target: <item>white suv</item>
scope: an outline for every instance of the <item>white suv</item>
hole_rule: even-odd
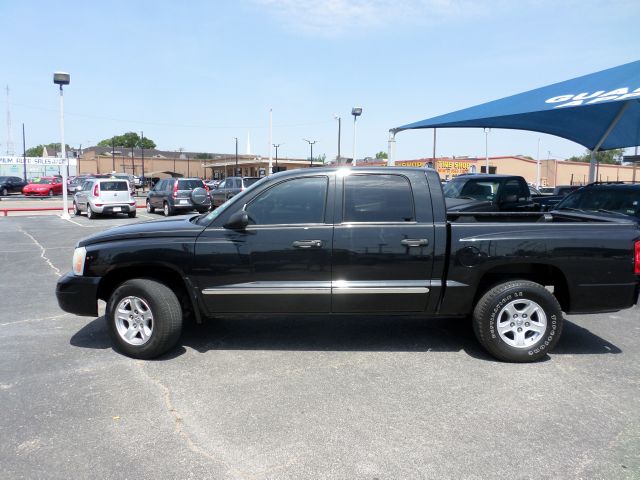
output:
[[[86,212],[87,218],[92,219],[101,214],[108,214],[127,213],[130,218],[136,217],[136,201],[131,192],[129,182],[126,180],[111,178],[92,178],[84,182],[80,190],[74,195],[73,206],[75,215],[79,215],[83,212]]]

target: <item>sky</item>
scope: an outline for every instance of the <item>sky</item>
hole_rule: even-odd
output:
[[[313,154],[336,158],[338,139],[338,115],[341,119],[341,155],[352,157],[354,126],[351,107],[363,107],[357,123],[357,158],[387,151],[388,129],[640,59],[639,1],[475,0],[323,0],[111,1],[107,2],[0,0],[0,81],[3,111],[0,120],[0,154],[7,151],[7,85],[13,144],[18,155],[22,152],[22,127],[24,123],[27,147],[60,141],[58,90],[52,82],[53,71],[69,71],[72,83],[64,89],[65,143],[79,148],[128,131],[144,132],[160,149],[233,153],[237,136],[240,153],[246,153],[248,136],[252,154],[269,157],[269,111],[273,117],[272,143],[280,144],[279,157],[309,157],[309,144],[302,139],[316,141]],[[540,133],[493,129],[487,139],[489,156],[512,155],[563,159],[584,153],[584,146]],[[438,129],[436,156],[485,156],[485,132],[475,129]],[[396,147],[397,159],[415,159],[433,155],[433,130],[399,132]]]

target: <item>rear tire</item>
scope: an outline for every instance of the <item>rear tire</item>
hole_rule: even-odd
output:
[[[53,190],[51,188],[48,193],[48,196],[52,197],[54,194]]]
[[[79,216],[81,213],[76,202],[74,200],[73,205],[73,212],[75,216]]]
[[[136,212],[135,210],[133,211],[128,213],[128,217],[131,218],[135,218],[136,216]]]
[[[165,353],[175,346],[180,337],[183,316],[179,300],[171,289],[165,285],[154,280],[146,279],[132,279],[123,283],[113,292],[108,301],[105,315],[109,332],[117,350],[132,358],[147,359],[154,358]]]
[[[168,203],[168,202],[165,201],[163,205],[163,213],[165,217],[169,217],[170,216],[173,214],[173,210]]]
[[[540,284],[524,280],[513,280],[496,286],[484,294],[476,305],[473,314],[473,325],[476,336],[485,349],[497,359],[508,362],[532,362],[540,359],[553,349],[562,334],[563,318],[561,308],[555,297]]]
[[[91,220],[91,219],[95,219],[97,216],[98,215],[94,212],[93,211],[90,205],[91,204],[87,204],[87,218]]]

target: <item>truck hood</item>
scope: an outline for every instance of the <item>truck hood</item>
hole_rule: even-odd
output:
[[[156,237],[191,237],[195,238],[205,227],[195,224],[190,221],[191,216],[183,216],[167,219],[155,220],[116,227],[90,236],[79,241],[77,246],[83,246],[112,241],[117,240]]]
[[[445,202],[447,210],[452,212],[465,211],[477,211],[478,208],[491,206],[493,204],[491,202],[472,199],[462,198],[457,198],[445,197]]]

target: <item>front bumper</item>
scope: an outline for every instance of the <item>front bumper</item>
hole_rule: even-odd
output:
[[[97,299],[97,293],[100,277],[93,277],[75,276],[73,273],[69,272],[58,280],[56,287],[56,295],[60,308],[67,312],[82,316],[98,316]]]

